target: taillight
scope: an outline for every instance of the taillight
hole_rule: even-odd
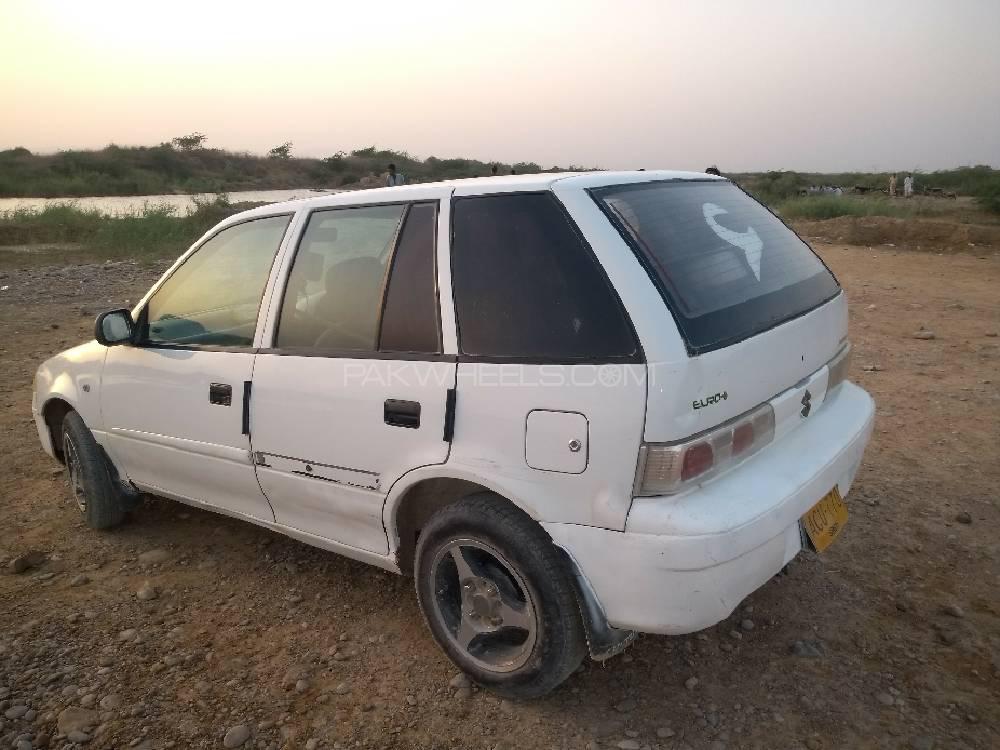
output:
[[[850,366],[851,354],[851,347],[850,343],[846,343],[842,349],[827,363],[828,371],[827,393],[846,380]]]
[[[764,404],[711,430],[698,434],[680,443],[668,444],[644,444],[640,452],[635,494],[643,496],[675,494],[693,485],[715,476],[754,454],[774,438],[774,413],[770,404]]]
[[[733,432],[732,451],[734,456],[740,455],[744,453],[753,445],[754,439],[754,429],[752,421],[740,424]]]
[[[703,442],[691,446],[685,451],[681,473],[681,481],[688,481],[702,475],[712,469],[714,462],[714,452],[710,444]]]

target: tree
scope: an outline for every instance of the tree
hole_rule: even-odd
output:
[[[269,158],[285,159],[289,159],[293,144],[290,142],[286,142],[273,148],[268,153]]]
[[[202,148],[207,137],[203,134],[198,132],[194,132],[187,135],[173,138],[171,142],[174,146],[183,151],[190,151]]]
[[[340,171],[345,167],[347,155],[344,151],[339,151],[329,157],[323,159],[324,164],[332,171]]]

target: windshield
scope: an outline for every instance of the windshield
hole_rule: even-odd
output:
[[[672,311],[693,355],[732,344],[810,310],[835,296],[840,291],[836,280],[810,248],[776,217],[731,182],[718,180],[694,181],[689,180],[614,186],[593,190],[592,195],[643,261]]]

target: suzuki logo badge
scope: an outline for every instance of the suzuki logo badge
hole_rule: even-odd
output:
[[[812,397],[810,392],[807,388],[801,400],[803,407],[800,413],[803,418],[805,418],[809,416],[811,409],[811,401]]]

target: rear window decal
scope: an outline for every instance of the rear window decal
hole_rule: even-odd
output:
[[[720,225],[715,217],[729,212],[714,203],[704,203],[702,208],[705,221],[720,239],[742,250],[750,267],[759,282],[761,277],[760,266],[763,243],[752,226],[749,226],[745,232],[737,232]]]

